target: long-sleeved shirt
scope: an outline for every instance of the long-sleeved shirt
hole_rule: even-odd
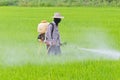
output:
[[[54,23],[56,22],[52,22],[54,24],[52,25],[51,23],[48,27],[46,33],[46,40],[44,41],[48,42],[52,42],[56,44],[58,46],[60,46],[60,34],[58,28],[58,26]],[[53,28],[53,33],[52,31]],[[54,25],[54,26],[53,27],[53,25]]]

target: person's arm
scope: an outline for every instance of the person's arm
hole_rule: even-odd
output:
[[[49,41],[52,41],[52,37],[51,34],[52,30],[52,26],[51,23],[48,27],[47,32],[47,37]]]
[[[46,36],[47,40],[46,38],[45,42],[47,45],[51,45],[53,40],[51,34],[52,30],[52,26],[53,25],[49,24],[47,29]]]

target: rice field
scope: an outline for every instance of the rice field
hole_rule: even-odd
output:
[[[120,63],[119,65],[120,59],[120,31],[120,27],[119,29],[120,23],[120,9],[111,7],[111,8],[103,8],[81,7],[0,7],[0,80],[119,80],[120,78]],[[59,12],[65,17],[61,22],[59,26],[59,30],[61,35],[61,41],[63,42],[67,42],[67,45],[63,46],[61,46],[62,52],[62,54],[57,56],[53,55],[47,55],[46,47],[45,44],[40,45],[38,41],[37,40],[37,26],[40,21],[44,19],[48,20],[50,22],[52,21],[52,17],[54,13],[55,12]]]

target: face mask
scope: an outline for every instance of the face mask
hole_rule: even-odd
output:
[[[57,24],[60,23],[61,19],[59,18],[54,18],[54,22]]]

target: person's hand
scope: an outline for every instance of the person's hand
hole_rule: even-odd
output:
[[[54,45],[52,46],[56,45],[56,42],[51,42],[51,45]]]
[[[50,46],[50,43],[49,42],[45,42],[46,45],[49,46]]]
[[[47,44],[45,45],[52,46],[56,45],[56,42],[52,42],[54,41],[50,42],[44,42]]]

